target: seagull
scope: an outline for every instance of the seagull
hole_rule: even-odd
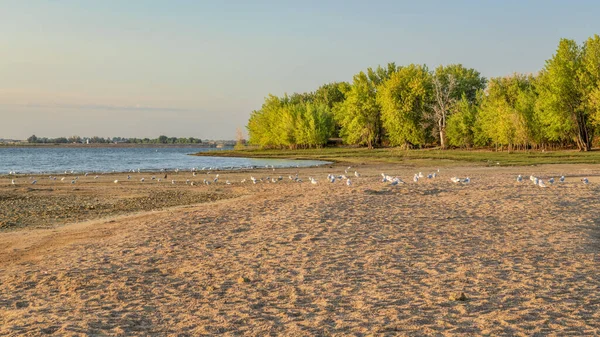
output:
[[[424,176],[421,171],[420,173],[419,171],[418,176],[420,178],[424,178]]]
[[[415,174],[413,178],[413,180],[416,184],[418,182],[419,178],[418,174]]]
[[[538,179],[538,186],[543,188],[547,187],[546,186],[542,179]]]
[[[71,183],[71,184],[75,184],[76,182],[76,180],[72,180]]]
[[[35,185],[37,182],[37,180],[32,180],[34,181],[30,184]]]
[[[13,178],[11,182],[12,185],[16,185],[15,181]]]
[[[345,169],[345,174],[348,174],[348,172],[351,168],[351,166],[349,166],[349,167]]]
[[[584,177],[586,178],[583,178],[581,179],[584,184],[589,184],[589,182],[588,178]]]
[[[99,177],[97,174],[94,178],[94,179],[98,179]]]
[[[550,184],[554,184],[555,181],[553,177],[548,180],[548,181]]]
[[[562,183],[565,181],[565,177],[564,176],[560,176],[562,177],[558,180]]]
[[[535,176],[533,181],[535,185],[538,185],[539,181],[540,180],[536,177]]]
[[[116,185],[119,181],[118,180],[114,180],[114,182]]]
[[[427,178],[430,179],[434,178],[433,177],[433,174],[428,174]]]
[[[64,181],[65,179],[65,177],[63,177],[62,176],[61,181]]]
[[[174,185],[176,182],[177,181],[173,180],[170,182]]]
[[[354,173],[356,177],[360,177],[360,175],[356,170],[355,173]]]
[[[518,175],[516,180],[518,181],[516,182],[522,182],[523,178],[522,179],[522,175]]]
[[[462,181],[462,182],[466,184],[470,183],[470,178],[468,177],[466,178]]]
[[[349,186],[353,185],[352,184],[351,180],[349,179],[346,180],[346,185]]]
[[[256,185],[256,181],[257,181],[255,177],[251,176],[250,180],[251,179],[254,185],[255,183]]]
[[[142,182],[146,181],[144,180],[146,179],[142,177],[140,180]]]
[[[457,183],[461,182],[460,178],[456,177],[452,177],[450,180],[455,183]]]
[[[317,183],[317,179],[316,181],[313,177],[309,177],[309,179],[311,182],[311,184],[316,185]]]
[[[130,180],[131,178],[130,174],[129,176],[128,174],[127,179]]]
[[[245,183],[246,181],[246,179],[244,179],[240,181],[242,182],[240,183]]]

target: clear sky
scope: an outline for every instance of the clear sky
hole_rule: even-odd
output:
[[[351,80],[352,75],[368,67],[393,61],[399,65],[417,63],[434,67],[440,64],[459,63],[475,68],[488,78],[517,72],[537,72],[553,53],[561,36],[581,42],[600,31],[600,1],[515,0],[429,1],[314,1],[118,0],[0,0],[0,138],[24,139],[32,134],[49,137],[78,135],[95,136],[156,137],[160,134],[217,139],[234,139],[236,127],[245,127],[250,111],[260,108],[265,95],[310,91],[327,82]]]

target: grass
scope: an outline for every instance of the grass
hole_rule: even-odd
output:
[[[449,165],[467,162],[485,166],[497,165],[508,166],[520,166],[529,165],[577,163],[584,164],[600,164],[600,151],[582,152],[572,150],[552,151],[545,151],[499,152],[488,150],[442,150],[436,149],[414,150],[404,150],[397,148],[368,149],[364,148],[325,148],[321,149],[283,150],[268,150],[252,149],[206,152],[195,154],[202,156],[292,159],[304,159],[351,163],[375,162],[413,164],[423,164],[427,162],[433,162],[437,165]]]

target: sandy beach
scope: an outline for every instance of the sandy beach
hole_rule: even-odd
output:
[[[383,164],[356,165],[360,177],[351,176],[353,186],[325,180],[328,173],[343,174],[346,166],[337,165],[314,168],[220,172],[219,183],[203,186],[201,180],[215,176],[180,172],[159,183],[148,174],[116,174],[80,177],[75,184],[49,178],[21,176],[14,187],[9,176],[0,176],[0,336],[206,336],[210,335],[291,336],[504,335],[517,336],[554,335],[591,336],[600,334],[600,165],[553,165],[530,167],[443,166],[436,179],[411,180],[415,172],[436,173],[437,165],[417,167]],[[566,183],[537,187],[527,179],[532,174],[544,179],[566,175]],[[402,178],[407,184],[392,186],[381,182],[381,172]],[[276,183],[250,183],[250,176],[284,178]],[[450,177],[471,177],[470,184],[453,184]],[[297,184],[287,178],[297,173],[305,182]],[[309,184],[307,176],[318,178],[318,185]],[[517,173],[526,176],[523,183],[516,182]],[[581,184],[581,177],[589,177],[590,185]],[[186,184],[187,178],[198,186]]]

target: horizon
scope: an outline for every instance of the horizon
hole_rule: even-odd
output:
[[[393,62],[399,65],[426,64],[431,68],[443,64],[460,63],[477,70],[487,78],[519,73],[537,73],[554,53],[560,38],[570,38],[580,42],[600,31],[600,25],[594,16],[600,9],[600,4],[590,1],[572,3],[533,1],[523,4],[517,1],[487,4],[470,1],[451,3],[432,1],[421,3],[383,1],[369,4],[353,1],[306,2],[302,7],[270,1],[251,4],[236,1],[228,4],[148,1],[85,3],[67,0],[58,2],[36,1],[7,5],[0,26],[8,40],[0,47],[3,57],[0,76],[0,114],[5,122],[0,124],[0,139],[24,139],[34,134],[39,137],[100,136],[139,138],[155,138],[161,135],[207,139],[235,139],[236,128],[245,129],[250,112],[259,109],[266,95],[313,91],[326,82],[351,81],[353,75],[366,68]]]

